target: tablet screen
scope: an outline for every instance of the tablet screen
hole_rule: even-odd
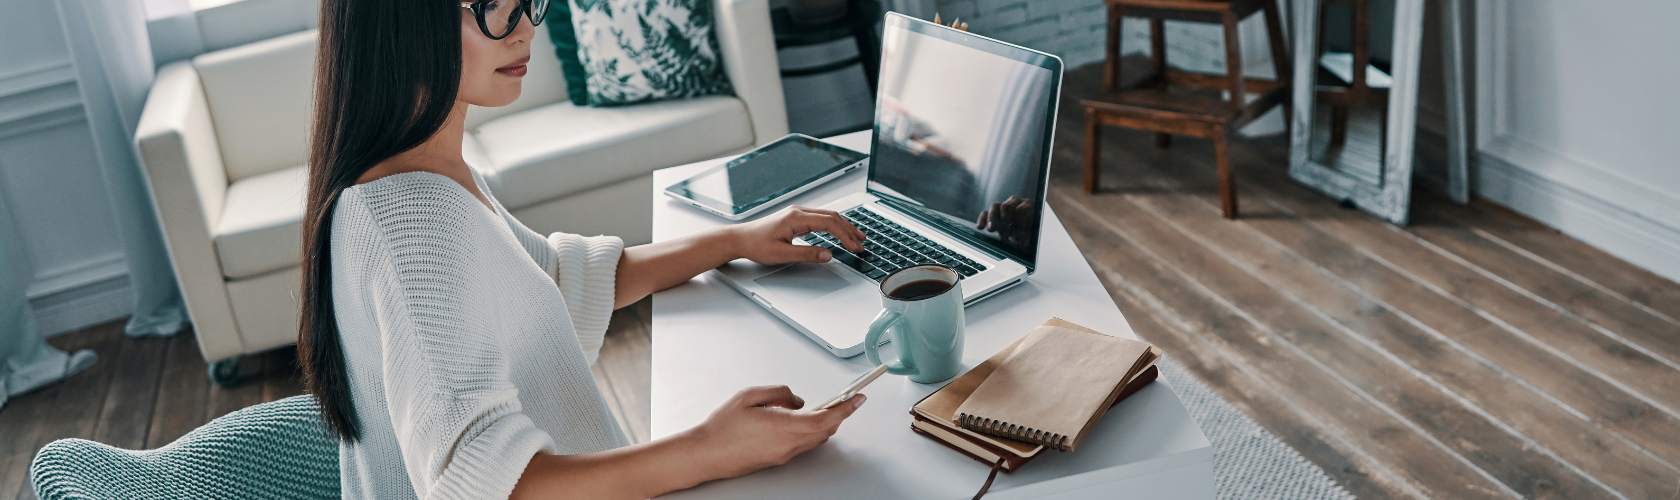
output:
[[[709,205],[713,208],[726,213],[736,214],[743,213],[865,158],[864,154],[802,136],[790,135],[667,188],[673,194]]]

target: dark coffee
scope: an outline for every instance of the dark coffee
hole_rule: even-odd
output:
[[[888,293],[889,297],[895,300],[906,301],[916,301],[935,297],[951,289],[953,284],[944,280],[932,279],[923,279],[909,282],[899,286]]]

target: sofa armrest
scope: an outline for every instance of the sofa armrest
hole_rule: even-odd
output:
[[[195,70],[185,61],[161,67],[148,96],[135,135],[136,145],[157,202],[176,206],[174,212],[161,215],[166,219],[176,216],[193,219],[207,228],[215,227],[219,220],[228,184],[221,154],[215,135],[202,85]]]
[[[208,105],[198,74],[188,61],[167,65],[160,69],[147,98],[135,134],[135,143],[143,169],[145,180],[157,210],[169,252],[202,352],[212,361],[243,352],[243,344],[233,318],[220,265],[212,241],[213,229],[218,225],[228,187],[228,182]]]
[[[755,145],[763,145],[788,133],[788,120],[777,59],[767,0],[716,0],[714,6],[718,42],[726,72],[737,96],[745,103],[754,129]]]

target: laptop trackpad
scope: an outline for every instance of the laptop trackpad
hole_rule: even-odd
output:
[[[773,290],[776,295],[800,302],[817,299],[848,286],[849,281],[823,266],[817,265],[790,265],[764,276],[757,278],[755,282],[769,290]]]

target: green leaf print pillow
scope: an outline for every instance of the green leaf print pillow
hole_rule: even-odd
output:
[[[666,99],[729,93],[733,90],[726,76],[715,36],[711,0],[569,0],[571,18],[577,42],[577,56],[586,75],[587,103],[594,106],[611,106]]]

